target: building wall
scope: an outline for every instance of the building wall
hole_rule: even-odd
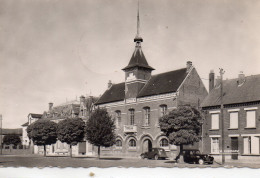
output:
[[[224,108],[223,112],[224,122],[224,131],[225,147],[224,151],[230,156],[230,152],[232,152],[231,138],[233,137],[237,137],[238,139],[238,154],[241,155],[246,155],[248,154],[244,154],[244,138],[250,136],[256,136],[255,139],[260,138],[260,102],[256,103],[258,104],[253,103],[249,104],[241,104],[236,106]],[[221,135],[221,122],[219,118],[219,129],[217,130],[212,130],[211,127],[212,122],[211,118],[212,112],[217,112],[221,110],[219,109],[204,109],[206,118],[204,123],[203,126],[203,151],[207,153],[211,153],[211,140],[214,136],[219,138],[219,149],[221,150],[222,146]],[[250,108],[256,111],[255,124],[256,128],[246,128],[247,121],[246,116],[247,109],[251,109]],[[238,110],[238,129],[230,129],[230,115],[231,111],[235,111]],[[260,145],[259,144],[257,145],[251,145],[256,148],[258,146],[258,150]]]
[[[186,78],[182,85],[180,86],[178,98],[178,105],[182,105],[189,104],[189,105],[198,107],[208,94],[208,93],[204,85],[195,68],[192,68],[192,69],[189,74]]]
[[[22,133],[22,137],[21,142],[22,140],[22,145],[26,146],[27,148],[29,145],[29,137],[28,139],[26,128],[27,130],[27,126],[23,126],[25,127],[22,127],[23,131]]]
[[[159,142],[162,138],[166,138],[162,134],[159,127],[160,107],[161,104],[167,105],[167,110],[171,110],[177,107],[177,101],[173,99],[176,97],[173,95],[167,99],[163,99],[147,98],[151,101],[139,101],[131,103],[125,104],[121,101],[121,105],[116,106],[112,106],[106,105],[107,110],[110,115],[116,120],[116,111],[121,111],[121,122],[116,129],[117,140],[119,138],[122,142],[122,147],[118,147],[114,146],[111,148],[105,148],[101,149],[103,154],[109,154],[129,156],[139,156],[143,152],[144,148],[144,141],[148,139],[152,142],[152,147],[159,147]],[[135,109],[135,120],[134,125],[136,128],[136,132],[128,133],[124,131],[125,126],[130,125],[130,114],[129,109]],[[150,107],[150,122],[149,126],[144,126],[144,107]],[[134,149],[129,148],[129,142],[130,138],[136,140],[136,148]],[[170,152],[170,150],[176,150],[176,146],[166,147],[166,151]]]
[[[138,156],[147,149],[147,141],[145,140],[150,140],[152,144],[152,147],[160,147],[160,140],[164,138],[168,140],[163,134],[159,128],[160,108],[161,105],[167,105],[167,110],[169,111],[175,108],[179,105],[188,104],[198,107],[201,101],[207,96],[207,92],[195,68],[190,71],[189,75],[181,86],[181,87],[178,93],[174,93],[159,95],[155,95],[150,97],[138,98],[131,103],[127,103],[127,100],[115,103],[106,104],[100,106],[105,106],[112,118],[116,119],[116,111],[121,111],[121,122],[116,131],[117,139],[120,139],[122,142],[122,147],[103,148],[102,153],[107,155],[111,154],[115,155],[134,156]],[[135,122],[136,132],[128,133],[124,131],[125,125],[130,125],[130,109],[135,109]],[[177,147],[173,145],[170,145],[164,149],[167,151],[168,156],[173,157],[177,156]],[[150,107],[150,122],[149,126],[144,126],[144,117],[145,107]],[[132,139],[136,140],[137,145],[135,149],[131,149],[129,146],[129,141]],[[198,147],[198,143],[194,145]]]

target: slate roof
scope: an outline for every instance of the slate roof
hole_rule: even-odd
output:
[[[234,104],[250,102],[256,101],[260,101],[260,75],[251,75],[253,76],[249,76],[245,77],[245,81],[243,85],[239,86],[238,85],[238,78],[234,79],[224,80],[223,83],[223,104]],[[204,100],[202,103],[202,107],[219,106],[220,104],[220,87],[216,87],[211,90],[209,94]]]
[[[180,69],[155,75],[152,76],[148,82],[147,82],[138,95],[137,98],[161,94],[176,92],[179,87],[186,77],[187,76],[186,69],[187,68],[183,68],[181,69]],[[95,104],[98,105],[98,104],[102,104],[119,101],[123,101],[125,98],[125,83],[123,82],[124,83],[114,84],[107,90],[105,92]]]
[[[32,118],[41,118],[42,116],[42,114],[38,114],[30,113]]]
[[[27,122],[22,125],[20,126],[24,127],[29,125],[29,122]]]
[[[149,65],[142,51],[141,46],[137,46],[136,45],[135,50],[132,56],[128,65],[124,68],[121,70],[124,70],[135,67],[141,67],[146,68],[152,70],[153,70],[155,69],[150,66]]]
[[[22,128],[12,129],[4,129],[3,127],[2,131],[2,135],[18,135],[22,136],[22,131],[23,133]]]
[[[50,118],[48,119],[55,120],[60,119],[66,117],[70,117],[72,115],[72,111],[75,115],[78,115],[80,111],[80,105],[78,104],[72,104],[71,103],[67,104],[68,105],[64,104],[53,107],[50,111],[46,112],[45,110],[43,118],[45,119]]]
[[[98,104],[102,104],[112,102],[120,101],[124,100],[125,96],[125,83],[123,82],[124,83],[113,84],[109,89],[104,92],[104,93],[98,100],[95,104],[97,105]]]
[[[149,81],[147,83],[142,89],[138,95],[138,97],[142,97],[155,95],[167,93],[176,92],[179,87],[187,75],[186,68],[182,68],[182,69],[172,71],[155,75],[153,75]]]

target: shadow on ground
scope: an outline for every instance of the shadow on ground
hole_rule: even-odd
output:
[[[122,160],[124,158],[100,158],[99,160]],[[98,160],[98,158],[96,159]]]
[[[0,163],[0,167],[2,164],[8,163],[11,163],[15,161],[1,161]]]

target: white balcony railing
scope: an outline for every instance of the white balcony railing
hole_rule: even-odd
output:
[[[136,133],[137,131],[137,126],[133,125],[124,125],[124,132],[127,133]]]

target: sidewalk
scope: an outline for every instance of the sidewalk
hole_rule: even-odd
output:
[[[230,157],[226,157],[225,159],[225,163],[245,163],[256,164],[260,164],[260,156],[239,156],[237,160],[231,159]],[[222,157],[220,156],[214,156],[214,161],[217,163],[221,164],[222,162]]]

